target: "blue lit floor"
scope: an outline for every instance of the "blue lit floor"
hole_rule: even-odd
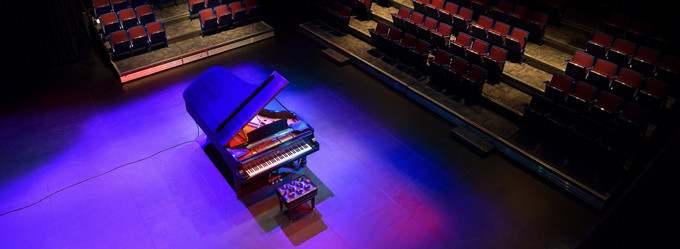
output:
[[[63,80],[84,81],[67,90],[56,90],[2,112],[0,156],[0,214],[54,195],[28,208],[0,216],[0,248],[406,248],[573,248],[599,217],[576,200],[542,182],[507,159],[496,154],[481,158],[449,136],[450,124],[352,66],[339,67],[323,57],[317,44],[298,35],[281,36],[125,84],[116,91],[100,86],[114,77],[109,70],[87,62],[55,74]],[[296,112],[314,127],[321,149],[308,157],[307,173],[317,180],[320,190],[315,210],[299,214],[291,225],[281,213],[274,194],[255,201],[241,201],[200,147],[206,138],[198,129],[185,110],[182,93],[188,83],[204,71],[215,65],[223,66],[248,80],[261,81],[275,70],[292,82],[277,97],[287,108]],[[185,141],[189,142],[56,193],[60,189],[133,161],[138,160]]]

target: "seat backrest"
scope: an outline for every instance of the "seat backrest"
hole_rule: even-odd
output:
[[[592,36],[591,41],[595,41],[596,43],[601,44],[608,47],[611,46],[614,40],[613,36],[610,35],[600,31],[596,32],[594,32]]]
[[[623,99],[611,93],[604,91],[602,91],[598,97],[596,104],[599,107],[603,108],[608,111],[617,112],[620,110],[623,103]]]
[[[413,12],[410,18],[410,21],[416,24],[416,25],[421,24],[422,24],[424,18],[423,14],[417,12]]]
[[[471,20],[473,16],[473,10],[465,7],[460,7],[457,15],[461,17],[466,20]]]
[[[531,22],[533,22],[537,24],[543,25],[547,24],[549,16],[547,14],[540,11],[534,10],[528,18]]]
[[[442,49],[440,49],[436,51],[434,59],[435,62],[440,65],[446,65],[450,63],[452,56],[451,54]]]
[[[128,30],[128,34],[131,39],[134,39],[140,37],[146,37],[146,32],[143,26],[136,26],[129,29]]]
[[[391,40],[400,40],[400,39],[402,35],[402,31],[399,29],[395,28],[391,28],[389,31],[388,35],[388,39]]]
[[[468,74],[467,72],[468,77],[474,81],[479,85],[483,83],[486,80],[487,72],[485,69],[480,66],[473,64],[472,64],[469,69]]]
[[[437,31],[438,33],[443,35],[444,36],[449,36],[452,34],[452,30],[453,28],[449,25],[445,23],[441,22],[440,22],[438,26]]]
[[[595,58],[593,56],[582,51],[575,51],[574,55],[571,61],[576,64],[587,68],[592,66],[593,63]]]
[[[643,60],[652,64],[654,64],[658,63],[661,57],[661,53],[656,50],[650,48],[645,46],[640,46],[637,51],[635,57],[636,58],[644,59]]]
[[[214,8],[215,13],[218,18],[224,15],[231,14],[231,13],[228,8],[227,5],[219,5]]]
[[[660,97],[664,97],[667,96],[669,89],[669,85],[666,83],[662,81],[655,78],[649,77],[645,78],[644,87],[646,92],[652,93],[656,96]]]
[[[459,32],[456,38],[456,42],[464,46],[469,46],[472,44],[473,38],[473,37],[468,34],[463,32]]]
[[[435,8],[439,9],[443,8],[445,3],[444,0],[432,0],[430,4],[431,6],[432,4]]]
[[[521,47],[523,48],[529,35],[529,32],[520,28],[516,27],[514,27],[511,32],[510,36],[514,38],[519,41]]]
[[[454,56],[451,63],[451,68],[457,71],[458,72],[464,73],[466,70],[469,64],[468,61],[460,57],[456,56]]]
[[[496,21],[492,29],[498,32],[502,35],[508,35],[510,31],[511,27],[511,26],[505,23],[500,21]]]
[[[411,14],[411,10],[405,7],[401,7],[396,15],[402,18],[406,19],[410,18]]]
[[[643,76],[642,74],[628,68],[622,68],[617,77],[617,81],[619,81],[630,85],[634,87],[635,87],[639,86],[642,80]]]
[[[622,117],[635,123],[641,125],[647,122],[648,117],[650,116],[650,111],[646,108],[632,102],[628,101],[625,105],[621,114]]]
[[[505,61],[507,57],[507,53],[509,53],[504,49],[498,46],[492,46],[489,52],[489,57],[490,57],[499,62]]]
[[[444,11],[445,11],[451,14],[457,14],[459,9],[459,5],[453,2],[446,2],[445,6],[444,7]]]
[[[615,40],[611,48],[615,48],[618,51],[620,51],[627,55],[632,55],[636,48],[636,44],[632,42],[622,39],[621,40],[620,38]]]
[[[612,13],[608,19],[606,23],[606,24],[610,25],[619,26],[617,27],[627,28],[631,22],[631,18],[627,16],[620,13]]]
[[[663,58],[659,66],[659,67],[664,68],[672,72],[680,72],[680,57],[675,56],[668,54],[663,57]]]
[[[573,94],[582,98],[586,101],[591,101],[594,99],[598,89],[593,86],[583,82],[579,81],[574,86]]]
[[[487,53],[489,49],[489,44],[483,40],[477,39],[473,42],[471,49],[476,52],[481,53]]]
[[[424,22],[423,25],[423,27],[427,28],[428,30],[432,30],[436,29],[438,21],[436,20],[431,17],[427,17]]]
[[[377,23],[376,27],[375,32],[379,34],[387,34],[388,32],[389,26],[385,23],[381,22],[377,22]]]
[[[508,13],[512,11],[514,7],[513,3],[510,2],[505,0],[499,0],[497,6],[495,6],[495,8],[504,12]]]
[[[566,92],[570,91],[574,83],[574,79],[562,73],[556,72],[554,72],[550,82],[549,81],[549,85],[554,86],[554,87],[565,91]]]
[[[423,54],[428,53],[431,46],[431,44],[424,40],[417,40],[416,43],[414,50],[415,51],[420,54]]]
[[[593,69],[593,70],[598,72],[606,76],[610,77],[615,75],[617,70],[617,65],[611,62],[601,59],[597,59],[597,60]]]
[[[480,15],[477,22],[478,25],[486,29],[490,29],[492,28],[494,24],[494,20],[489,17],[484,15]]]
[[[529,16],[529,14],[531,11],[530,9],[524,6],[520,5],[515,5],[512,12],[513,13],[518,17],[522,19],[523,19]]]
[[[408,33],[404,33],[400,42],[400,44],[401,44],[406,47],[410,47],[414,45],[417,39],[414,35]]]

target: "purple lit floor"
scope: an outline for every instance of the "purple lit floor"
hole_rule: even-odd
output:
[[[0,138],[0,213],[23,207],[53,194],[37,204],[0,217],[0,248],[410,248],[573,248],[600,217],[585,205],[539,180],[505,157],[495,154],[481,158],[450,136],[450,124],[352,66],[339,67],[321,55],[320,46],[298,35],[280,36],[117,87],[107,85],[115,76],[95,58],[51,73],[55,78],[67,81],[66,85],[2,110]],[[315,210],[299,214],[291,225],[281,213],[274,193],[255,201],[240,200],[201,148],[205,138],[193,121],[185,110],[181,92],[196,77],[213,65],[220,65],[252,81],[261,81],[275,69],[292,83],[277,97],[287,108],[296,112],[314,127],[321,149],[308,157],[307,172],[320,188]],[[60,189],[121,166],[125,166],[56,193]],[[186,141],[190,141],[142,161],[125,165]]]

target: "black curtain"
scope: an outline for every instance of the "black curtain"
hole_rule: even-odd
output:
[[[42,9],[44,19],[41,31],[44,43],[42,48],[48,50],[44,53],[49,55],[48,66],[60,65],[79,60],[88,56],[92,50],[88,26],[88,18],[86,8],[81,0],[43,0]]]

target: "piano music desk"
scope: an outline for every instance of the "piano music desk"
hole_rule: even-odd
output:
[[[303,175],[298,178],[282,185],[276,189],[276,193],[278,197],[280,205],[280,210],[283,210],[283,206],[285,205],[287,209],[287,216],[292,224],[292,220],[291,211],[297,207],[311,200],[312,208],[314,210],[315,202],[315,197],[318,191],[317,186],[305,175]]]

